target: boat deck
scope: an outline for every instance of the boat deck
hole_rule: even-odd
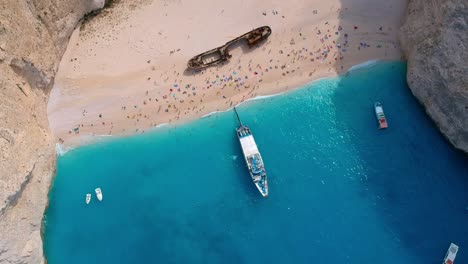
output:
[[[234,106],[234,111],[239,122],[239,126],[236,131],[239,140],[246,164],[248,168],[251,178],[258,190],[262,194],[263,198],[268,196],[268,181],[266,173],[264,166],[263,160],[257,146],[251,131],[248,127],[243,125],[241,121],[237,112],[236,108]]]

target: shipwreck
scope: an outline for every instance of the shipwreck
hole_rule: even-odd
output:
[[[192,58],[188,61],[187,68],[196,70],[219,64],[228,60],[232,57],[229,53],[229,47],[235,43],[242,41],[246,41],[249,48],[251,48],[269,37],[271,33],[271,28],[268,26],[262,26],[244,34],[228,42],[224,45],[205,52],[198,55]]]

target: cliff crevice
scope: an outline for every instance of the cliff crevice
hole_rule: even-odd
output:
[[[27,174],[24,178],[24,181],[20,183],[20,188],[16,190],[16,192],[11,194],[11,195],[6,198],[6,203],[4,207],[0,209],[0,219],[1,219],[4,212],[10,207],[12,207],[16,205],[27,185],[30,181],[32,177],[32,172],[33,172],[36,165],[37,164],[34,164],[32,169]]]

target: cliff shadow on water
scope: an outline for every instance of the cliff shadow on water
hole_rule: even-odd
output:
[[[346,148],[351,149],[358,156],[364,178],[360,185],[360,196],[372,206],[377,218],[395,241],[396,247],[404,248],[413,263],[435,263],[443,258],[450,243],[468,246],[468,228],[466,224],[468,217],[468,159],[466,155],[454,149],[442,135],[411,92],[406,81],[407,64],[403,61],[383,62],[373,65],[369,64],[348,72],[342,72],[347,65],[346,56],[342,59],[338,58],[334,65],[335,71],[344,75],[337,84],[332,96],[337,130],[345,132]],[[342,0],[341,19],[340,26],[350,32],[355,25],[359,26],[360,19],[354,20],[352,16],[344,16],[352,8],[360,8],[356,1]],[[377,100],[382,103],[390,127],[385,130],[378,130],[373,106]],[[376,16],[375,32],[370,34],[382,34],[381,27],[385,29],[385,25],[380,25]],[[337,42],[343,45],[348,39],[341,31]],[[360,43],[352,43],[347,49],[363,48]],[[464,263],[468,258],[459,254],[457,261]],[[386,52],[384,43],[381,52]]]
[[[373,66],[369,69],[356,69],[341,78],[332,96],[337,130],[345,132],[346,149],[350,149],[358,158],[364,179],[360,182],[359,195],[373,210],[379,225],[384,226],[397,248],[403,248],[415,263],[430,263],[443,257],[451,241],[460,245],[468,245],[468,229],[466,225],[468,200],[468,164],[466,156],[452,147],[442,136],[407,87],[405,75],[407,66],[402,62],[385,62]],[[378,130],[373,104],[377,101],[382,103],[389,125],[388,129]],[[456,260],[463,261],[460,255]]]

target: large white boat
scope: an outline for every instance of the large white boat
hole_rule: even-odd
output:
[[[237,134],[243,153],[251,178],[259,191],[263,197],[268,197],[268,182],[266,173],[263,161],[253,136],[249,128],[241,123],[240,119],[237,113],[236,108],[234,108],[237,117],[239,122],[239,126],[236,130]]]
[[[89,204],[91,200],[91,195],[92,194],[88,193],[86,195],[86,204]]]
[[[453,264],[455,260],[458,250],[459,247],[456,244],[452,243],[451,243],[449,248],[446,254],[444,259],[443,264]]]
[[[388,124],[384,113],[383,108],[380,102],[375,102],[374,106],[375,110],[375,114],[378,121],[379,127],[379,129],[384,129],[388,127]]]
[[[99,201],[102,201],[103,197],[102,193],[101,188],[96,188],[95,191],[97,198]]]

